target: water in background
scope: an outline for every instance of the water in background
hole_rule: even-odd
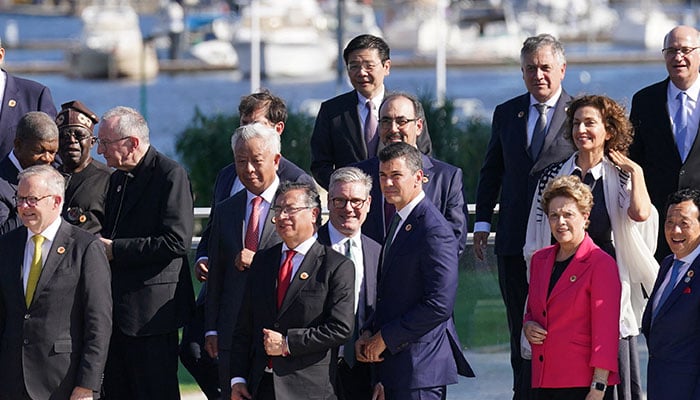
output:
[[[240,97],[250,92],[249,82],[236,71],[180,74],[161,74],[154,80],[146,83],[144,89],[139,81],[78,80],[59,75],[33,75],[28,77],[49,86],[58,108],[64,102],[78,98],[99,115],[114,106],[123,105],[141,109],[142,99],[151,130],[151,141],[162,152],[174,156],[174,139],[191,120],[196,106],[206,114],[236,112]],[[496,105],[525,91],[518,65],[502,67],[447,69],[447,97],[454,99],[471,99],[465,103],[465,113],[475,113],[488,120]],[[605,94],[629,106],[633,94],[642,87],[665,78],[666,74],[660,52],[659,62],[654,64],[594,65],[569,65],[563,85],[570,94],[591,93]],[[320,101],[350,88],[346,79],[338,89],[334,75],[306,80],[264,80],[262,85],[286,100],[289,108],[293,110],[305,109],[308,99]],[[46,17],[11,15],[2,14],[0,18],[0,35],[10,18],[16,20],[19,26],[21,40],[78,38],[81,28],[80,21],[73,17]],[[386,81],[387,89],[432,94],[435,88],[434,72],[430,69],[406,69],[393,68]],[[7,49],[6,62],[36,59],[47,60],[62,60],[62,52],[51,50],[34,51]],[[151,32],[154,18],[142,18],[143,32]]]

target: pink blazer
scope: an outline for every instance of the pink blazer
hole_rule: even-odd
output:
[[[587,234],[576,253],[547,298],[547,293],[556,254],[559,248],[558,244],[544,248],[534,253],[531,264],[529,295],[524,322],[535,321],[549,332],[542,345],[532,345],[532,388],[545,388],[587,387],[591,384],[594,368],[599,367],[611,371],[608,381],[609,385],[619,383],[617,354],[618,350],[621,285],[615,260],[594,244]]]

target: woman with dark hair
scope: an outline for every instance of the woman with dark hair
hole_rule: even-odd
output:
[[[542,196],[542,208],[556,243],[535,252],[531,259],[529,295],[523,327],[523,332],[532,349],[532,395],[535,400],[599,400],[604,398],[606,387],[619,383],[617,358],[621,287],[616,264],[612,257],[593,243],[585,230],[593,204],[593,197],[588,186],[575,176],[564,176],[555,179],[548,185]]]
[[[633,129],[622,107],[609,97],[597,95],[587,95],[574,99],[567,110],[569,136],[578,150],[566,161],[550,165],[544,170],[533,199],[528,225],[524,254],[527,261],[536,250],[551,244],[551,231],[541,201],[542,194],[549,181],[558,176],[576,175],[591,188],[594,204],[591,210],[588,231],[592,241],[616,260],[622,288],[619,325],[620,336],[619,355],[621,383],[615,390],[609,390],[606,399],[623,400],[640,400],[642,395],[640,373],[636,337],[640,331],[642,313],[646,304],[646,297],[653,287],[659,267],[653,256],[657,244],[658,213],[651,203],[646,187],[642,168],[626,156],[633,137]]]

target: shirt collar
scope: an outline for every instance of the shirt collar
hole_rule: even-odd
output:
[[[274,200],[274,196],[280,183],[279,177],[276,175],[271,185],[260,194],[260,195],[268,204],[272,204],[273,200]],[[259,197],[246,189],[247,197],[247,204],[249,204],[254,198]]]
[[[293,250],[302,255],[306,255],[316,240],[317,239],[317,235],[315,232],[314,235],[303,242],[296,247],[297,248],[291,249],[289,248],[286,243],[283,242],[282,251],[284,252],[288,250]]]
[[[401,210],[397,210],[397,214],[401,217],[401,221],[405,221],[416,206],[425,196],[425,194],[422,189],[419,194],[405,206]]]
[[[17,169],[19,172],[23,171],[23,169],[20,164],[14,152],[14,148],[9,154],[9,158],[12,163]]]
[[[681,261],[688,264],[692,264],[696,258],[700,255],[700,245],[699,245],[690,253],[684,257],[680,258]],[[674,259],[676,259],[675,257],[674,255]]]
[[[58,217],[41,232],[38,234],[44,237],[46,241],[53,242],[56,236],[61,223],[61,217]],[[31,230],[27,230],[28,234],[27,241],[28,242],[32,240],[31,238],[35,235]]]
[[[678,94],[682,91],[686,93],[689,98],[696,102],[698,101],[698,97],[700,97],[700,79],[696,79],[696,80],[688,89],[683,91],[676,87],[672,81],[669,81],[668,90],[668,95],[670,99],[676,99]]]
[[[554,108],[560,97],[562,92],[562,90],[561,86],[560,86],[556,93],[545,102],[543,103],[545,104],[550,108]],[[530,96],[530,105],[532,106],[540,103],[531,93]]]
[[[370,101],[371,100],[375,109],[379,109],[379,108],[384,97],[385,91],[384,85],[383,84],[377,95],[371,99],[369,99]],[[365,104],[368,99],[359,92],[360,91],[357,91],[358,101],[359,106],[364,107]]]
[[[588,172],[592,175],[595,180],[598,180],[601,176],[602,178],[603,170],[603,160],[600,161],[602,162],[600,162],[593,167],[588,170]],[[574,168],[569,173],[570,176],[572,172],[578,170],[580,174],[582,171],[574,162]],[[581,180],[586,177],[585,176],[581,176]]]
[[[344,243],[347,239],[355,242],[356,245],[360,242],[358,240],[361,234],[361,231],[356,232],[355,234],[349,237],[341,233],[334,227],[329,220],[327,227],[328,226],[330,240],[331,244],[337,244]]]

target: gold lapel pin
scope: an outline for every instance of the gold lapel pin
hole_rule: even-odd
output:
[[[694,275],[694,271],[692,270],[688,270],[687,272],[687,276],[688,278],[692,278]]]
[[[86,222],[87,219],[85,215],[84,214],[79,217],[79,222],[82,223]]]
[[[8,106],[11,107],[15,107],[17,103],[15,99],[10,99],[8,102]]]
[[[300,275],[300,279],[303,280],[305,280],[309,278],[309,274],[306,272],[302,272]]]
[[[405,227],[405,231],[407,231],[407,232],[411,230],[412,229],[412,225],[411,224],[407,224]]]
[[[66,250],[65,247],[61,246],[57,248],[57,253],[60,254],[64,254]]]
[[[518,118],[523,118],[525,114],[524,111],[521,111],[517,114]]]
[[[577,278],[576,275],[571,275],[569,279],[570,279],[571,282],[575,282]]]
[[[422,181],[423,183],[427,183],[429,182],[429,178],[426,174],[425,176],[423,176]]]

